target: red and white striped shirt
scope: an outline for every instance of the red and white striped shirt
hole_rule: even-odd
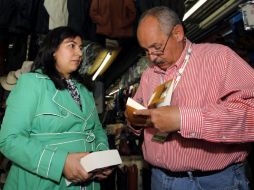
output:
[[[148,128],[144,130],[144,137],[143,150],[144,158],[152,165],[168,169],[172,171],[190,171],[197,170],[206,171],[222,169],[231,164],[241,162],[245,160],[250,146],[250,141],[254,141],[254,71],[248,64],[229,48],[222,45],[205,43],[207,44],[193,44],[192,47],[191,57],[177,86],[173,93],[171,105],[175,105],[179,106],[181,117],[181,126],[179,132],[169,134],[167,141],[163,144],[155,142],[151,140],[156,131],[154,128]],[[191,42],[187,40],[186,46],[179,60],[172,66],[165,71],[160,70],[157,66],[149,66],[142,75],[139,87],[134,97],[135,100],[146,106],[151,95],[156,86],[161,85],[161,78],[165,81],[172,79],[183,63],[186,52]]]

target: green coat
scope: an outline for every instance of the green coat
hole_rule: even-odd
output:
[[[78,83],[76,85],[80,93],[83,111],[82,112],[67,90],[60,91],[56,89],[53,83],[47,76],[37,73],[28,73],[22,75],[19,79],[16,86],[11,92],[7,100],[7,107],[1,128],[0,135],[0,149],[3,154],[13,162],[4,189],[11,190],[80,190],[80,186],[76,185],[66,186],[66,181],[62,174],[64,165],[68,152],[86,152],[103,150],[108,149],[108,145],[107,138],[99,120],[92,94],[83,86]],[[99,190],[99,183],[91,182],[86,185],[86,190]]]

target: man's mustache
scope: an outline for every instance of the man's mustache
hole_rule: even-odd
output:
[[[156,59],[152,61],[152,64],[159,65],[165,63],[165,61],[161,59]]]

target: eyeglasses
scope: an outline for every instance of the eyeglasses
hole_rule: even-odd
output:
[[[172,34],[172,33],[175,28],[175,26],[174,26],[168,36],[164,46],[162,49],[159,49],[151,52],[150,53],[148,49],[144,49],[146,56],[152,55],[157,56],[162,56],[163,55],[167,45],[169,39]]]
[[[167,45],[169,39],[171,35],[171,32],[168,36],[164,46],[162,49],[154,50],[156,51],[149,52],[149,50],[147,49],[144,50],[146,55],[147,56],[152,55],[159,56],[163,55]]]

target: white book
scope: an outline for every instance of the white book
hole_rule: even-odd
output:
[[[122,164],[122,161],[120,156],[118,150],[114,149],[112,150],[107,150],[95,152],[93,152],[81,158],[80,162],[83,167],[87,172],[91,172],[101,169]],[[68,186],[73,182],[68,181],[70,180],[65,179],[67,187]]]
[[[91,172],[98,169],[104,168],[121,164],[122,162],[121,158],[119,154],[118,150],[114,149],[113,150],[109,150],[94,152],[91,153],[82,158],[81,158],[80,162],[83,167],[87,172]]]

